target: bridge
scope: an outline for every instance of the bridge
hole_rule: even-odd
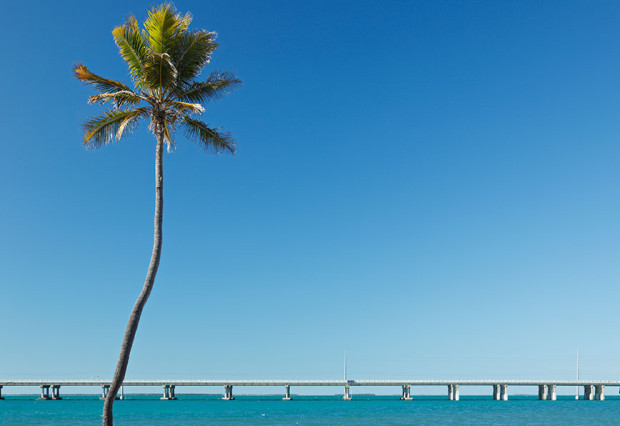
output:
[[[384,386],[401,388],[401,400],[412,400],[410,387],[446,386],[449,400],[458,401],[460,397],[459,388],[463,386],[489,386],[492,390],[493,400],[508,400],[508,387],[534,386],[538,387],[538,400],[557,400],[556,390],[557,386],[583,387],[583,400],[605,400],[605,387],[620,387],[620,381],[555,380],[404,380],[128,380],[123,383],[120,398],[124,400],[124,387],[130,386],[152,387],[159,387],[163,388],[162,400],[176,400],[175,387],[224,387],[223,400],[234,400],[233,387],[266,386],[280,387],[284,388],[284,395],[283,400],[291,400],[290,387],[340,387],[344,389],[343,400],[352,400],[351,387]],[[1,396],[3,387],[17,386],[22,387],[40,387],[41,393],[40,400],[61,400],[60,387],[100,387],[102,391],[102,400],[107,395],[111,381],[75,380],[0,380],[0,400],[5,399]]]

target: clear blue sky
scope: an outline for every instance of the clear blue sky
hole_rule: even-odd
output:
[[[220,45],[208,70],[234,70],[245,86],[207,108],[204,120],[233,132],[238,144],[237,156],[209,156],[179,136],[177,151],[165,156],[164,250],[159,275],[138,332],[126,378],[341,378],[343,350],[348,350],[350,378],[573,378],[576,348],[581,350],[583,378],[620,379],[619,323],[620,270],[620,3],[612,1],[429,2],[356,1],[177,1],[177,9],[194,14],[193,27],[217,31]],[[142,21],[153,2],[30,2],[5,4],[0,115],[2,130],[0,229],[0,378],[111,378],[128,314],[142,285],[152,246],[154,140],[144,125],[126,140],[92,152],[81,147],[80,122],[102,110],[85,102],[91,91],[72,78],[71,65],[80,61],[104,76],[130,81],[110,32],[131,13]]]

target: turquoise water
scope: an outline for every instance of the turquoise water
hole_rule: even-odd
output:
[[[220,395],[178,395],[179,401],[160,401],[158,395],[129,395],[126,400],[115,402],[115,425],[192,425],[215,424],[240,425],[252,424],[263,425],[398,425],[405,424],[434,425],[445,424],[494,425],[500,424],[511,425],[537,424],[576,425],[588,424],[607,425],[620,424],[620,398],[611,396],[605,401],[575,401],[573,397],[561,398],[557,401],[539,401],[534,397],[514,396],[508,401],[493,401],[489,396],[473,397],[462,396],[460,401],[451,402],[441,397],[415,397],[414,401],[400,401],[397,396],[354,396],[353,401],[342,401],[339,396],[293,396],[294,401],[282,401],[280,396],[236,396],[236,401],[220,401]],[[7,396],[5,401],[0,401],[0,425],[100,425],[102,402],[94,396],[64,396],[62,401],[35,401],[36,396]]]

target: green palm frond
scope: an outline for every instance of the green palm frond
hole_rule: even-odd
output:
[[[185,32],[179,35],[178,40],[171,55],[178,71],[178,86],[185,89],[191,82],[201,71],[204,66],[210,61],[212,52],[218,47],[215,41],[217,34],[214,32],[200,31]]]
[[[177,97],[181,101],[204,103],[208,101],[218,99],[226,95],[235,88],[241,85],[241,81],[233,74],[228,72],[214,72],[209,76],[205,82],[195,83],[191,84],[186,90],[178,94]]]
[[[191,21],[191,16],[188,12],[183,18],[180,14],[175,14],[176,11],[171,4],[164,4],[149,11],[148,16],[144,24],[145,29],[143,33],[144,38],[148,41],[149,48],[155,53],[161,54],[170,52],[173,46],[175,37],[178,34],[186,31]]]
[[[79,63],[75,65],[74,71],[74,75],[77,79],[95,87],[99,92],[132,91],[123,83],[118,81],[106,79],[92,72],[84,65]]]
[[[131,106],[137,104],[144,99],[143,97],[130,90],[125,90],[111,93],[106,93],[98,94],[90,96],[88,102],[91,103],[96,103],[98,102],[105,103],[112,100],[116,107]]]
[[[178,73],[176,68],[171,59],[168,53],[151,53],[149,61],[145,65],[144,82],[144,86],[162,93],[167,91],[175,86]]]
[[[131,16],[125,24],[117,27],[112,32],[115,42],[119,48],[120,53],[123,58],[128,64],[130,73],[134,81],[139,87],[144,74],[144,67],[147,60],[147,48],[140,32],[139,25],[135,17]]]
[[[203,121],[192,119],[184,115],[181,119],[181,123],[186,131],[188,138],[197,140],[202,147],[206,150],[216,151],[216,153],[227,152],[234,154],[236,149],[235,142],[231,135],[227,132],[222,133],[215,129],[209,128]]]
[[[115,137],[120,139],[124,131],[131,130],[133,126],[139,118],[149,116],[149,108],[137,108],[130,110],[114,110],[105,112],[104,114],[93,118],[84,123],[83,127],[85,132],[84,139],[82,143],[89,148],[95,149],[100,147],[113,141]]]

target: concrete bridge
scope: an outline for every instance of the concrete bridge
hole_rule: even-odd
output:
[[[163,380],[128,380],[123,383],[120,398],[124,399],[124,386],[137,386],[146,387],[155,386],[163,388],[162,400],[176,400],[175,391],[176,387],[224,387],[223,400],[234,400],[233,387],[262,386],[284,387],[284,400],[291,400],[290,387],[297,387],[343,387],[343,400],[352,400],[352,395],[350,389],[353,387],[378,386],[401,387],[402,392],[400,400],[412,400],[411,393],[411,387],[447,386],[449,400],[459,401],[459,390],[461,386],[488,386],[492,392],[494,400],[508,400],[508,387],[538,386],[538,400],[557,400],[556,391],[558,386],[583,387],[583,400],[605,400],[605,387],[620,387],[620,381],[590,381],[580,380],[576,381],[530,380]],[[11,386],[30,387],[41,387],[41,400],[61,400],[60,387],[86,387],[93,386],[102,388],[102,399],[106,396],[110,386],[110,381],[75,380],[0,380],[0,399],[4,399],[2,395],[2,388]]]

